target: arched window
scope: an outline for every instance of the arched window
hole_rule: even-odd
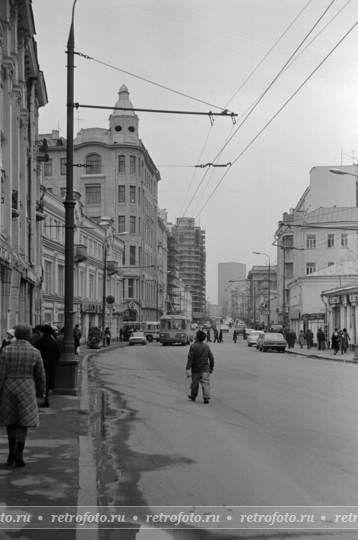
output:
[[[86,174],[96,174],[101,173],[101,157],[97,154],[89,154],[86,158]]]

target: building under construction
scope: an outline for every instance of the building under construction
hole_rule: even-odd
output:
[[[206,318],[206,259],[205,232],[201,227],[196,225],[194,218],[178,218],[175,226],[173,226],[172,231],[178,243],[179,257],[178,256],[180,276],[192,294],[193,300],[193,320],[201,320]]]

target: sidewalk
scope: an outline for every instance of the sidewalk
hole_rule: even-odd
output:
[[[319,350],[315,346],[308,350],[305,344],[302,349],[299,344],[295,343],[295,347],[292,349],[286,349],[286,353],[304,356],[312,358],[319,358],[323,360],[329,360],[339,362],[355,363],[353,359],[354,359],[354,352],[348,352],[342,355],[340,351],[335,355],[333,349],[326,349],[325,351]]]
[[[8,447],[6,428],[0,428],[0,507],[0,513],[13,514],[21,509],[32,512],[34,521],[39,522],[40,511],[29,507],[49,506],[49,510],[41,509],[41,513],[44,517],[42,527],[50,519],[50,515],[68,512],[75,515],[77,507],[90,507],[91,514],[97,512],[96,467],[92,439],[89,435],[89,397],[87,371],[89,358],[93,355],[102,354],[107,348],[94,351],[82,344],[79,358],[78,381],[78,396],[69,396],[50,394],[50,408],[39,407],[40,417],[40,426],[36,428],[29,428],[24,453],[25,468],[18,468],[7,465]],[[46,540],[50,537],[54,540],[98,540],[98,529],[95,523],[89,525],[92,529],[84,529],[74,523],[61,525],[61,529],[31,529],[29,525],[23,523],[4,530],[4,524],[0,522],[0,539],[9,540],[19,533],[21,540]],[[110,349],[127,345],[127,343],[113,342]]]

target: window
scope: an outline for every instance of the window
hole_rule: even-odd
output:
[[[119,216],[118,219],[118,232],[120,233],[125,232],[125,216]]]
[[[134,296],[134,279],[130,279],[132,278],[128,279],[128,296],[129,298],[133,298]]]
[[[136,160],[135,156],[130,156],[130,173],[135,174],[136,170]]]
[[[86,157],[86,174],[97,174],[101,173],[101,157],[97,154],[91,154]]]
[[[287,235],[283,237],[283,246],[287,248],[292,248],[293,246],[293,235]]]
[[[136,187],[134,186],[130,186],[130,203],[135,203],[136,201]]]
[[[138,191],[138,204],[140,207],[141,201],[141,189],[139,186]]]
[[[60,158],[60,175],[66,175],[66,164],[67,158]]]
[[[132,234],[135,234],[136,232],[136,217],[134,216],[130,216],[130,228],[129,232]]]
[[[341,235],[341,247],[346,248],[348,247],[348,234],[344,233],[342,234]]]
[[[90,274],[89,277],[89,299],[92,300],[95,298],[94,278],[95,276],[92,274]]]
[[[44,162],[44,176],[52,176],[52,159],[50,159],[46,162]]]
[[[130,265],[135,265],[136,263],[136,247],[134,246],[130,246]]]
[[[334,262],[329,262],[327,263],[328,267],[331,266],[335,265],[334,264]]]
[[[118,158],[118,169],[119,173],[125,173],[125,155],[119,155]]]
[[[119,189],[118,202],[121,203],[125,203],[125,185],[119,185]]]
[[[86,298],[86,276],[85,272],[80,271],[80,297],[85,298]]]
[[[306,275],[312,274],[312,273],[316,272],[316,263],[306,263]]]
[[[45,261],[45,293],[50,294],[52,293],[52,263],[49,261]]]
[[[292,278],[293,276],[293,263],[285,263],[285,277],[288,278]]]
[[[122,266],[125,266],[126,262],[125,264],[125,245],[123,246],[122,261]]]
[[[316,235],[307,235],[306,240],[306,248],[309,249],[315,249],[316,247]]]
[[[334,246],[334,234],[328,234],[327,243],[327,247],[329,248],[333,248]]]
[[[90,186],[86,186],[86,204],[100,204],[101,202],[101,186],[99,185],[92,185]]]
[[[67,191],[65,187],[61,187],[63,188],[60,188],[60,198],[65,198],[66,196],[66,191]]]

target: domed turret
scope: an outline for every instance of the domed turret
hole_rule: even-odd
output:
[[[134,143],[139,143],[139,135],[138,133],[139,119],[133,108],[133,105],[129,98],[129,92],[127,86],[123,84],[120,88],[118,94],[118,99],[116,103],[115,108],[112,114],[109,118],[110,124],[110,131],[117,143],[123,143],[127,142]]]

